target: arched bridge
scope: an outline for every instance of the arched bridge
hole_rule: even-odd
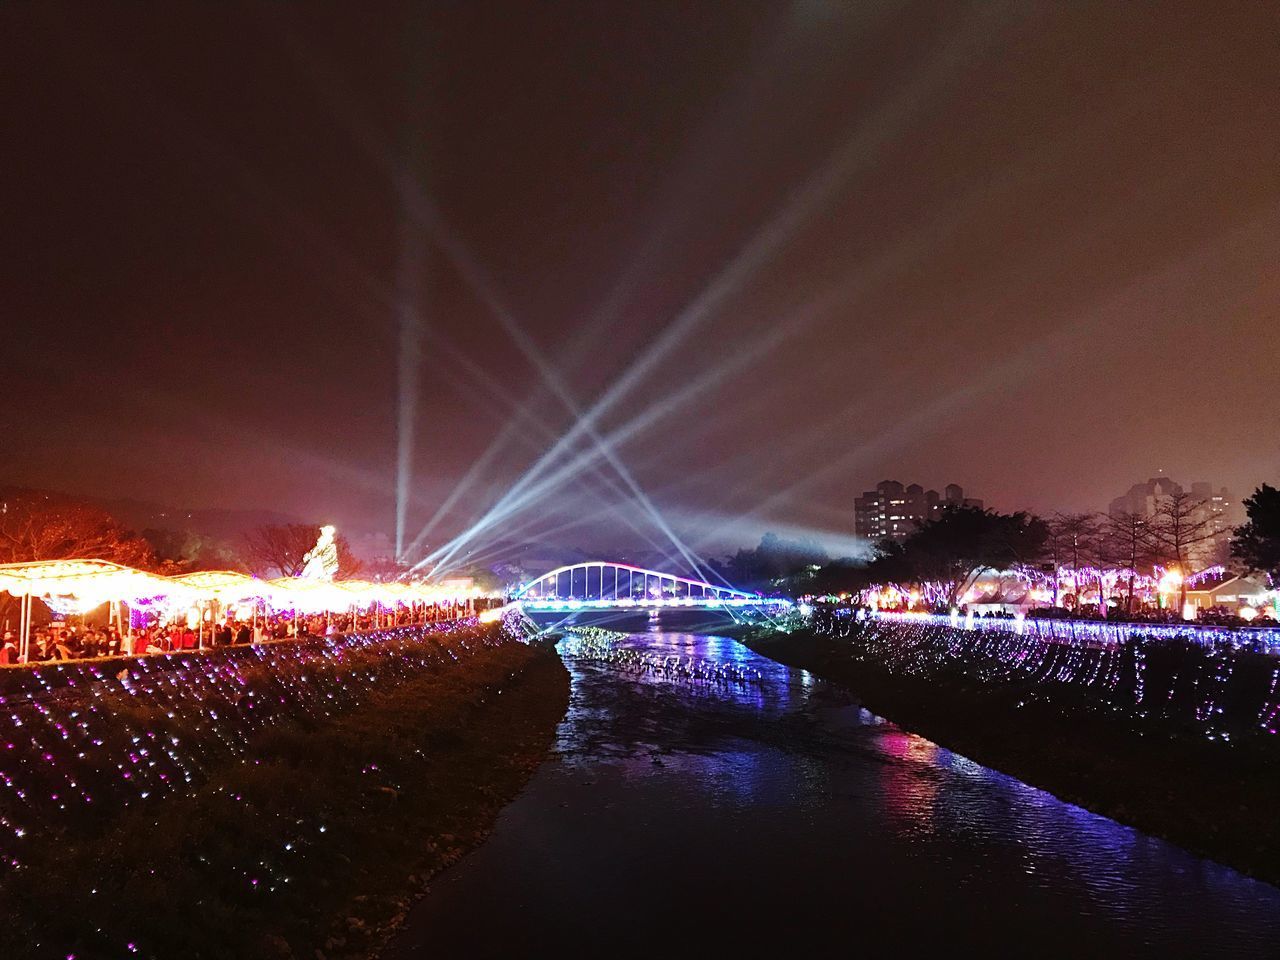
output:
[[[527,610],[548,610],[674,607],[712,609],[786,604],[785,601],[766,598],[758,594],[620,563],[593,561],[557,568],[522,586],[512,596],[513,601],[520,601]]]

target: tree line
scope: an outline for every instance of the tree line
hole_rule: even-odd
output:
[[[741,587],[808,593],[854,592],[876,584],[930,582],[938,585],[953,604],[975,575],[985,570],[1023,569],[1052,575],[1055,607],[1064,599],[1057,592],[1061,571],[1114,572],[1124,581],[1124,612],[1133,612],[1133,580],[1158,566],[1190,572],[1194,566],[1232,559],[1240,569],[1262,573],[1280,585],[1280,490],[1263,483],[1245,502],[1247,521],[1232,533],[1229,556],[1209,556],[1204,549],[1217,531],[1199,499],[1183,492],[1162,499],[1152,517],[1135,514],[1058,513],[1046,518],[1024,512],[1006,513],[970,507],[953,507],[918,527],[904,542],[883,542],[870,561],[831,558],[817,542],[765,535],[757,548],[742,550],[711,565],[723,580]],[[11,488],[0,493],[0,563],[91,557],[168,575],[200,569],[236,569],[267,577],[297,575],[317,537],[318,525],[292,523],[261,525],[235,541],[213,541],[192,532],[154,529],[131,531],[104,509],[86,501],[49,492]],[[400,571],[355,559],[346,538],[338,534],[339,577],[391,578]]]
[[[1066,570],[1076,577],[1093,577],[1100,596],[1105,594],[1104,576],[1119,574],[1124,612],[1134,612],[1134,581],[1159,567],[1181,572],[1179,606],[1186,601],[1186,575],[1219,563],[1232,564],[1240,570],[1264,573],[1273,584],[1280,584],[1280,491],[1264,483],[1245,503],[1247,522],[1233,531],[1228,544],[1219,539],[1220,528],[1201,500],[1183,492],[1161,499],[1152,516],[1129,513],[1057,513],[1045,518],[1025,512],[1004,513],[973,507],[952,507],[922,524],[903,541],[881,541],[872,560],[827,559],[818,546],[766,537],[755,551],[740,551],[720,567],[725,574],[757,587],[765,583],[800,593],[851,593],[881,584],[932,583],[948,605],[955,605],[968,584],[984,570],[1010,570],[1038,574],[1054,586],[1053,606],[1064,603],[1060,585]]]
[[[86,500],[50,492],[20,489],[0,493],[0,563],[71,559],[97,559],[170,576],[200,569],[232,569],[267,577],[296,576],[301,572],[307,552],[315,545],[320,524],[287,523],[259,525],[236,540],[215,540],[193,532],[164,529],[130,530],[107,510]],[[340,578],[382,573],[361,563],[352,553],[348,540],[341,533],[336,536]]]

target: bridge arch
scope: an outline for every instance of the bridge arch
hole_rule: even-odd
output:
[[[604,561],[589,561],[556,568],[522,585],[511,598],[533,608],[561,609],[582,607],[597,608],[624,607],[706,607],[749,606],[775,603],[758,594],[627,564]]]

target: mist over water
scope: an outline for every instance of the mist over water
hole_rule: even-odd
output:
[[[487,957],[551,950],[689,953],[805,948],[835,941],[850,950],[895,946],[909,955],[928,949],[982,949],[999,955],[1269,957],[1280,932],[1280,891],[1069,804],[964,758],[869,713],[844,690],[758,656],[732,640],[712,635],[650,632],[628,635],[615,658],[570,637],[560,644],[574,687],[552,756],[502,815],[490,840],[437,882],[388,953],[391,958],[426,957],[452,948]],[[635,657],[720,665],[725,675],[758,678],[752,682],[716,682],[624,669]]]

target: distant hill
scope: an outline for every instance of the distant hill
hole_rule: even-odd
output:
[[[87,498],[109,512],[125,524],[140,531],[148,529],[165,529],[192,533],[215,540],[233,541],[241,539],[245,533],[264,525],[306,522],[295,516],[275,511],[255,509],[176,508],[150,502],[129,499],[109,500],[95,500]]]
[[[8,498],[39,498],[54,504],[78,504],[104,511],[135,535],[146,538],[154,551],[156,560],[175,563],[181,568],[192,569],[241,568],[245,534],[261,525],[300,522],[290,515],[268,510],[184,509],[136,499],[112,499],[68,494],[57,491],[0,484],[0,505]]]
[[[69,494],[57,491],[0,484],[0,501],[7,496],[40,496],[55,502],[74,502],[88,504],[105,510],[127,527],[139,533],[149,529],[193,533],[213,540],[228,541],[237,540],[253,528],[267,524],[304,522],[294,516],[274,511],[248,509],[182,508],[134,499],[110,499]]]

